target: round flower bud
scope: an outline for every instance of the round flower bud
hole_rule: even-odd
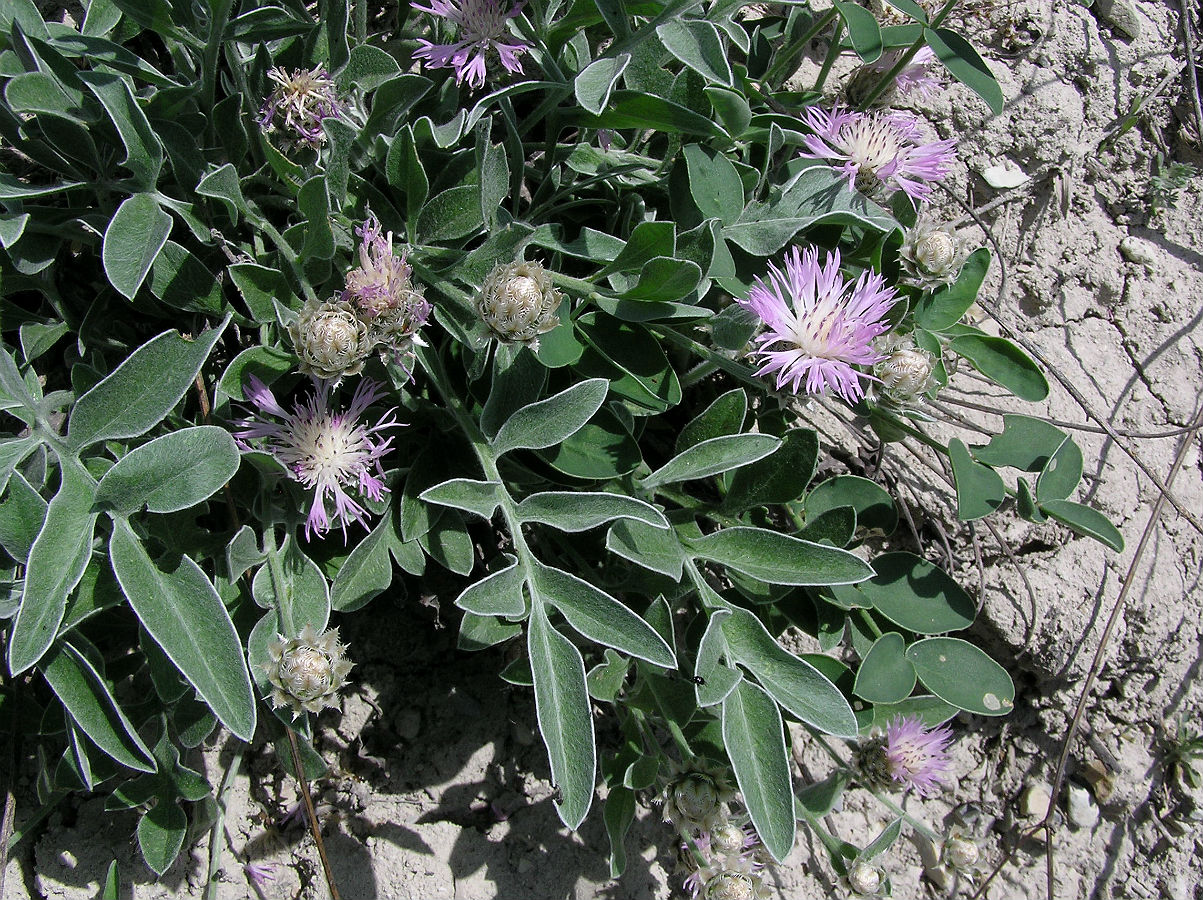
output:
[[[539,336],[555,328],[559,323],[556,312],[561,300],[561,294],[553,285],[550,277],[539,262],[518,262],[495,267],[485,280],[475,299],[476,310],[480,318],[499,339],[506,342],[519,342],[535,346]]]
[[[282,634],[268,646],[270,661],[262,666],[272,686],[271,701],[276,708],[291,707],[294,719],[304,711],[315,712],[337,704],[336,696],[353,665],[345,656],[345,647],[339,643],[337,629],[328,630],[319,635],[311,625],[306,625],[298,637],[286,640]]]
[[[705,821],[716,809],[719,803],[718,791],[712,779],[698,772],[685,777],[674,786],[672,794],[673,802],[685,817],[697,822]]]
[[[675,775],[667,782],[664,819],[671,822],[684,832],[691,833],[700,830],[708,830],[718,822],[724,810],[723,804],[734,796],[734,790],[720,768],[694,758],[685,769],[674,765]]]
[[[754,900],[757,895],[756,885],[752,876],[736,872],[721,872],[707,882],[705,890],[705,900]]]
[[[289,326],[289,334],[301,363],[300,368],[302,372],[326,379],[337,379],[360,372],[373,346],[368,334],[368,328],[348,303],[341,301],[328,301],[320,304],[310,302],[303,308],[295,322]]]
[[[727,821],[712,827],[710,831],[710,846],[715,853],[722,855],[738,855],[749,845],[749,836],[745,830],[732,822]]]
[[[879,892],[882,882],[882,874],[880,869],[862,860],[855,860],[848,869],[847,880],[850,887],[855,893],[864,896],[874,896]]]
[[[955,869],[963,871],[971,871],[975,869],[980,859],[980,851],[978,845],[972,841],[961,837],[951,837],[944,844],[944,860]]]
[[[874,365],[874,374],[880,381],[879,391],[885,398],[898,403],[906,403],[914,400],[933,386],[933,360],[931,355],[922,349],[902,347]]]
[[[926,290],[954,282],[958,276],[966,258],[968,248],[951,227],[946,225],[934,226],[921,222],[907,232],[900,253],[901,264],[909,282]]]

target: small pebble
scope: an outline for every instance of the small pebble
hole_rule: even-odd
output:
[[[1099,809],[1087,788],[1076,785],[1069,785],[1067,791],[1067,815],[1071,824],[1078,828],[1091,829],[1098,823],[1100,816]]]
[[[1020,801],[1020,811],[1022,815],[1029,818],[1040,819],[1044,818],[1049,811],[1051,800],[1051,791],[1048,785],[1042,782],[1036,782],[1027,788]]]
[[[1150,242],[1133,236],[1126,236],[1119,244],[1120,253],[1127,261],[1147,266],[1152,266],[1155,260],[1155,249]]]

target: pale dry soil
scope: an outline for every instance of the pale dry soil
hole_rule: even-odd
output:
[[[1005,284],[997,262],[982,295],[1006,330],[1019,334],[1075,386],[1092,415],[1109,421],[1149,471],[1164,479],[1183,437],[1173,434],[1197,416],[1203,387],[1203,179],[1185,185],[1176,208],[1154,215],[1146,196],[1155,153],[1203,167],[1198,145],[1191,145],[1185,60],[1178,6],[1142,0],[1091,10],[1072,2],[968,0],[963,22],[1003,86],[1008,107],[997,117],[961,85],[914,106],[938,135],[960,137],[959,169],[935,209],[950,219],[964,216],[959,200],[981,213],[968,232],[984,242],[987,227],[1006,268]],[[653,805],[643,809],[628,839],[628,872],[613,882],[605,861],[606,839],[597,814],[575,835],[558,826],[530,696],[495,677],[506,661],[499,652],[468,656],[455,650],[454,631],[415,598],[380,598],[346,630],[360,668],[341,715],[322,716],[317,744],[333,767],[317,788],[334,868],[347,900],[418,898],[665,898],[680,895],[671,837]],[[909,812],[942,833],[958,808],[989,866],[1017,843],[1052,769],[1087,672],[1158,491],[1121,446],[1095,430],[1074,431],[1088,464],[1080,496],[1119,524],[1128,546],[1118,555],[1053,523],[1035,527],[1010,516],[997,517],[998,535],[983,526],[957,529],[940,472],[903,483],[927,556],[952,569],[983,605],[973,636],[1012,672],[1018,689],[1015,713],[1005,719],[956,719],[955,784],[936,800],[904,802]],[[1169,506],[1153,534],[1091,695],[1053,837],[1056,896],[1065,898],[1162,897],[1173,900],[1203,897],[1201,824],[1167,781],[1163,742],[1179,716],[1199,721],[1203,535]],[[32,846],[27,841],[10,866],[6,898],[93,898],[112,858],[138,898],[198,896],[209,860],[207,834],[157,883],[135,857],[132,815],[105,813],[102,799],[66,805]],[[250,753],[230,798],[221,897],[310,898],[326,893],[311,842],[303,826],[279,822],[296,797],[269,747]],[[791,859],[771,872],[774,897],[845,896],[816,842],[804,833]],[[1006,900],[1045,896],[1044,840],[1023,842],[986,896]],[[1001,418],[954,402],[1032,413],[962,370],[947,393],[947,407],[978,426],[998,430]],[[864,845],[891,817],[873,798],[853,790],[829,822],[841,837]],[[886,859],[898,898],[940,894],[922,873],[921,842],[903,838]],[[1203,465],[1196,439],[1173,489],[1182,506],[1203,519]],[[1079,403],[1057,382],[1041,412],[1073,425],[1098,427]],[[824,777],[833,764],[800,734],[794,745],[799,782]],[[981,172],[1002,163],[1030,177],[1012,190],[990,189]],[[1161,86],[1132,129],[1113,141],[1104,141],[1118,119]],[[923,472],[906,448],[891,446],[883,466]],[[227,755],[219,741],[200,759],[215,784]],[[257,890],[243,874],[244,861],[270,865],[272,878]],[[849,438],[816,407],[815,418],[839,445]],[[822,46],[798,77],[814,75]],[[982,436],[950,426],[973,443]],[[948,889],[964,896],[965,880]]]

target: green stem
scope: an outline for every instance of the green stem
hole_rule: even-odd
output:
[[[202,93],[205,110],[211,110],[215,103],[218,58],[222,47],[222,40],[234,0],[217,0],[211,6],[212,12],[209,21],[209,31],[204,51],[202,66]]]
[[[914,57],[926,43],[925,34],[927,30],[938,28],[957,4],[959,0],[949,0],[921,32],[920,37],[916,40],[890,69],[886,72],[861,104],[861,109],[868,109],[894,82],[899,73],[912,61]]]
[[[882,637],[882,632],[877,624],[865,608],[858,608],[858,612],[861,618],[876,638]]]
[[[231,737],[234,747],[232,759],[225,773],[215,801],[217,811],[214,822],[210,830],[209,845],[209,856],[207,880],[203,894],[203,900],[217,900],[219,884],[218,875],[221,867],[221,861],[224,844],[224,827],[229,797],[235,780],[240,769],[247,744],[238,738]]]
[[[778,87],[790,74],[781,70],[795,67],[793,61],[808,45],[819,32],[830,24],[837,14],[837,10],[833,7],[815,21],[805,32],[786,47],[775,54],[774,62],[764,76],[764,82],[771,86]]]
[[[821,92],[830,72],[835,60],[842,53],[840,45],[844,25],[843,20],[839,18],[833,30],[831,41],[823,63],[813,88],[816,93]]]
[[[278,550],[275,534],[274,524],[263,531],[263,550],[266,555],[281,628],[288,637],[294,637],[299,633],[293,612],[291,592],[289,592]]]
[[[354,20],[356,40],[357,44],[362,44],[367,41],[368,31],[368,0],[355,0],[354,7]]]
[[[291,247],[280,232],[254,207],[250,207],[248,218],[252,224],[270,239],[276,250],[286,262],[306,299],[317,303],[317,296],[303,272],[298,254]]]

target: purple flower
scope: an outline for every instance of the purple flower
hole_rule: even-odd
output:
[[[391,349],[397,357],[407,350],[417,331],[429,318],[432,308],[419,289],[414,288],[411,269],[403,252],[400,256],[393,253],[392,232],[385,234],[375,216],[371,215],[356,232],[363,239],[358,252],[360,265],[347,273],[341,300],[352,306],[367,325],[369,339],[382,348]]]
[[[763,362],[756,375],[775,373],[777,390],[792,382],[791,391],[818,394],[831,390],[852,404],[864,397],[861,379],[873,380],[871,376],[857,370],[856,365],[873,365],[883,357],[874,349],[873,340],[890,329],[884,319],[897,297],[882,277],[867,270],[853,283],[846,281],[840,272],[839,251],[828,254],[825,264],[819,264],[817,249],[800,250],[796,246],[786,258],[785,273],[770,263],[768,281],[757,278],[746,299],[737,300],[740,305],[756,313],[769,329],[754,340],[760,346],[752,352]]]
[[[506,23],[519,14],[523,2],[517,2],[507,11],[503,11],[499,0],[430,0],[430,7],[412,3],[412,8],[452,22],[458,27],[459,41],[449,44],[436,44],[419,38],[420,47],[413,55],[433,68],[451,67],[455,69],[457,83],[467,82],[474,90],[484,85],[486,73],[486,56],[490,50],[495,50],[505,69],[512,73],[524,73],[518,56],[530,47],[527,43],[510,35]]]
[[[887,771],[893,780],[923,796],[929,796],[937,792],[939,785],[946,783],[950,774],[950,761],[947,749],[953,735],[947,724],[928,730],[919,718],[912,716],[898,716],[887,726],[884,753]]]
[[[259,123],[262,130],[271,131],[279,124],[296,139],[316,147],[326,140],[320,123],[327,118],[338,118],[342,112],[342,106],[336,95],[334,83],[326,70],[319,66],[309,71],[295,70],[290,74],[278,67],[271,68],[267,76],[278,85],[260,110]]]
[[[887,195],[901,189],[913,200],[925,200],[931,193],[931,184],[947,176],[954,154],[955,138],[925,143],[917,120],[910,115],[896,112],[858,112],[837,108],[830,112],[814,106],[805,110],[804,121],[815,133],[805,137],[805,157],[831,161],[847,177],[849,186],[868,193],[877,188]]]
[[[931,72],[936,59],[934,51],[929,47],[925,46],[918,51],[909,64],[898,73],[895,80],[895,87],[900,95],[915,93],[924,98],[930,97],[939,87],[939,79]],[[884,54],[875,65],[883,73],[893,67],[902,51],[895,51],[891,54]]]
[[[315,378],[312,394],[291,413],[280,406],[270,389],[252,374],[245,394],[261,413],[283,420],[278,423],[260,415],[237,422],[241,430],[233,433],[245,447],[250,440],[261,440],[265,449],[287,468],[293,479],[316,492],[306,522],[306,537],[325,534],[332,527],[327,502],[333,500],[333,518],[346,535],[347,524],[357,521],[367,526],[367,513],[348,488],[373,501],[379,501],[386,492],[380,460],[391,447],[392,437],[382,439],[381,432],[396,425],[390,409],[373,427],[361,424],[358,419],[380,395],[378,384],[366,378],[360,381],[346,410],[337,413],[330,409],[331,382]]]

